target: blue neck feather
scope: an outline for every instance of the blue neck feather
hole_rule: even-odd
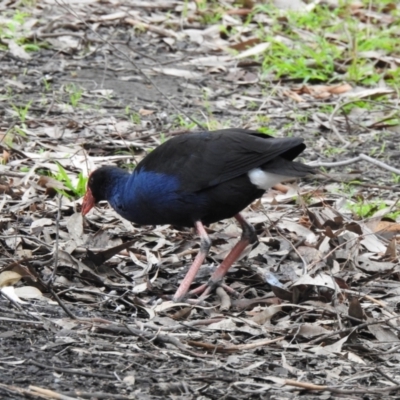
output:
[[[169,224],[174,223],[179,224],[183,217],[187,219],[188,212],[192,212],[191,207],[198,203],[200,199],[197,195],[190,193],[185,193],[179,190],[180,185],[178,179],[173,176],[147,171],[143,168],[138,172],[134,172],[131,174],[127,174],[121,170],[116,170],[112,178],[113,184],[109,186],[106,195],[107,199],[112,207],[123,217],[128,220],[142,225]],[[189,221],[185,220],[185,226]]]

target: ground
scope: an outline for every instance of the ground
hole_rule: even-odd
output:
[[[399,398],[400,392],[399,290],[398,235],[400,176],[398,84],[400,57],[398,48],[400,11],[396,2],[311,2],[201,1],[65,2],[27,0],[0,4],[1,93],[0,238],[0,397],[6,399],[337,399]],[[225,281],[236,293],[219,290],[200,303],[190,299],[176,304],[170,300],[200,246],[194,230],[169,226],[141,227],[124,221],[105,203],[83,218],[80,209],[88,173],[101,165],[113,164],[131,170],[150,150],[171,137],[196,130],[230,127],[257,129],[275,136],[303,137],[307,147],[299,159],[320,169],[318,175],[272,189],[243,213],[256,229],[260,243],[230,269]],[[193,286],[202,284],[241,235],[236,223],[229,219],[206,227],[214,243],[210,253]]]

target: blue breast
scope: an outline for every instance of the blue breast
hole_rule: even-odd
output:
[[[112,193],[109,199],[111,206],[123,217],[133,222],[144,225],[161,224],[172,224],[184,226],[192,226],[194,221],[198,220],[202,215],[207,205],[207,197],[201,194],[186,192],[182,189],[179,181],[176,177],[169,175],[147,171],[142,168],[139,172],[135,172],[124,180],[115,185]]]

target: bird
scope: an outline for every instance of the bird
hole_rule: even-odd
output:
[[[84,216],[100,201],[106,200],[117,213],[131,222],[142,225],[162,225],[167,224],[183,227],[195,227],[200,238],[200,249],[188,271],[173,297],[173,301],[180,302],[188,296],[199,295],[202,299],[222,283],[223,279],[231,266],[249,245],[254,245],[258,243],[254,227],[246,221],[241,212],[254,201],[262,196],[266,190],[279,183],[290,179],[303,177],[316,173],[315,168],[294,160],[306,147],[302,138],[296,137],[278,138],[253,130],[231,128],[212,131],[193,132],[176,136],[159,145],[139,162],[132,173],[114,166],[102,166],[89,174],[86,192],[82,204],[81,212]],[[232,217],[236,218],[242,229],[241,238],[211,276],[208,282],[190,291],[191,286],[211,247],[211,241],[205,229],[205,225]]]

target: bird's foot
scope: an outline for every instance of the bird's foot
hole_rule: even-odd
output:
[[[245,219],[238,213],[235,217],[241,225],[242,229],[242,236],[238,243],[233,248],[216,270],[215,270],[207,284],[201,286],[191,291],[189,289],[197,273],[205,259],[211,246],[211,242],[201,222],[196,222],[196,227],[201,239],[201,243],[200,250],[188,272],[178,289],[173,298],[174,303],[181,301],[188,295],[200,295],[199,301],[201,301],[210,294],[213,290],[222,285],[222,282],[232,264],[237,260],[248,245],[253,244],[257,242],[257,237],[253,227],[245,221]],[[227,291],[231,292],[230,287]]]
[[[200,286],[188,292],[187,295],[179,299],[174,297],[172,301],[177,302],[186,300],[192,304],[198,304],[205,300],[211,293],[215,291],[219,288],[222,288],[227,294],[236,298],[240,297],[240,293],[236,291],[224,283],[220,280],[216,281],[217,280],[210,279],[207,283]]]

